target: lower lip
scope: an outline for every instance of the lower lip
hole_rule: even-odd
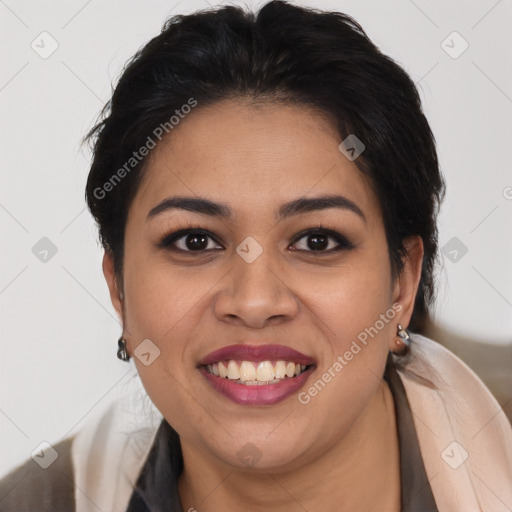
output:
[[[245,385],[229,379],[216,376],[208,372],[204,367],[198,368],[206,378],[209,383],[214,389],[234,402],[241,405],[252,405],[256,406],[267,405],[272,405],[282,401],[299,390],[305,383],[315,368],[312,366],[298,376],[290,378],[286,378],[278,383],[266,385]]]

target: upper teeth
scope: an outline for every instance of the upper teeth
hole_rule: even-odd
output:
[[[206,365],[207,371],[214,375],[248,384],[267,383],[277,381],[286,377],[293,377],[298,375],[306,369],[306,365],[301,365],[297,363],[282,361],[270,362],[272,361],[264,361],[257,363],[249,361],[242,361],[230,360]]]

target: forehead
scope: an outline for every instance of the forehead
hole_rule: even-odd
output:
[[[304,196],[340,193],[357,203],[369,218],[378,215],[376,200],[367,177],[338,150],[342,140],[331,122],[315,110],[303,106],[231,100],[227,100],[203,108],[199,105],[175,127],[149,155],[143,177],[133,206],[149,209],[164,198],[173,195],[202,196],[232,204],[233,209],[252,211],[273,208],[284,202]]]

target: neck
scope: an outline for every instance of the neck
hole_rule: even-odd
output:
[[[220,510],[283,511],[328,511],[379,510],[385,512],[395,512],[400,510],[400,474],[399,449],[393,398],[386,381],[382,381],[381,386],[368,406],[346,435],[327,451],[314,460],[293,471],[281,472],[258,470],[242,470],[211,459],[191,445],[182,442],[184,470],[179,479],[178,488],[183,510],[187,511],[196,509],[201,512],[211,512]]]

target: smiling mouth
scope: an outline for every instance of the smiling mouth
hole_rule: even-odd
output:
[[[268,360],[259,362],[247,361],[243,361],[231,359],[208,364],[203,366],[207,373],[221,379],[225,379],[231,382],[248,386],[267,385],[273,385],[297,377],[308,370],[312,365],[301,364],[290,361],[279,360],[275,361]]]

